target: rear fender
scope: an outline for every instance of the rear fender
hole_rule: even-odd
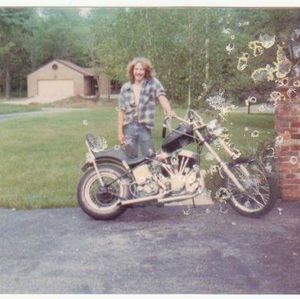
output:
[[[120,160],[116,158],[108,157],[99,157],[97,158],[96,159],[96,163],[97,165],[104,164],[114,164],[123,168],[125,168],[124,165],[121,160]],[[86,162],[81,168],[82,171],[84,172],[88,170],[89,168],[93,167],[93,163],[91,162]]]

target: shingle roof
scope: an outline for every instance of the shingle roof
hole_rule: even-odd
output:
[[[86,76],[94,76],[94,74],[90,71],[85,68],[79,66],[69,61],[64,60],[60,59],[55,59],[56,61],[61,63],[81,73]]]

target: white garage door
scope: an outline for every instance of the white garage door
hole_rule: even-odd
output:
[[[39,80],[38,83],[38,96],[40,97],[44,97],[48,99],[62,99],[70,96],[74,96],[74,81],[72,80]]]

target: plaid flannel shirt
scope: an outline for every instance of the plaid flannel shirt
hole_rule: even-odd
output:
[[[131,82],[127,82],[122,86],[118,100],[118,105],[120,110],[124,111],[124,119],[123,126],[124,126],[134,121],[136,121],[140,123],[144,123],[146,127],[150,128],[150,129],[154,127],[155,105],[158,101],[158,96],[165,95],[165,91],[159,80],[155,78],[145,79],[143,80],[138,106],[136,106],[134,99],[134,95],[132,86]]]

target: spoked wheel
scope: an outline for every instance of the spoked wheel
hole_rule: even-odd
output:
[[[231,195],[230,202],[235,210],[244,216],[257,217],[267,213],[275,204],[276,198],[270,188],[268,179],[265,174],[262,168],[258,164],[254,162],[242,164],[237,164],[232,167],[231,170],[243,187],[247,190],[243,193],[239,190],[231,180],[227,178],[227,188]]]
[[[78,201],[81,208],[90,216],[97,220],[106,220],[115,218],[125,211],[125,207],[120,205],[120,198],[129,198],[129,193],[128,184],[124,184],[123,180],[118,178],[124,174],[124,170],[120,167],[113,165],[100,165],[98,168],[105,186],[101,186],[96,172],[94,168],[87,171],[79,183],[77,190]]]

